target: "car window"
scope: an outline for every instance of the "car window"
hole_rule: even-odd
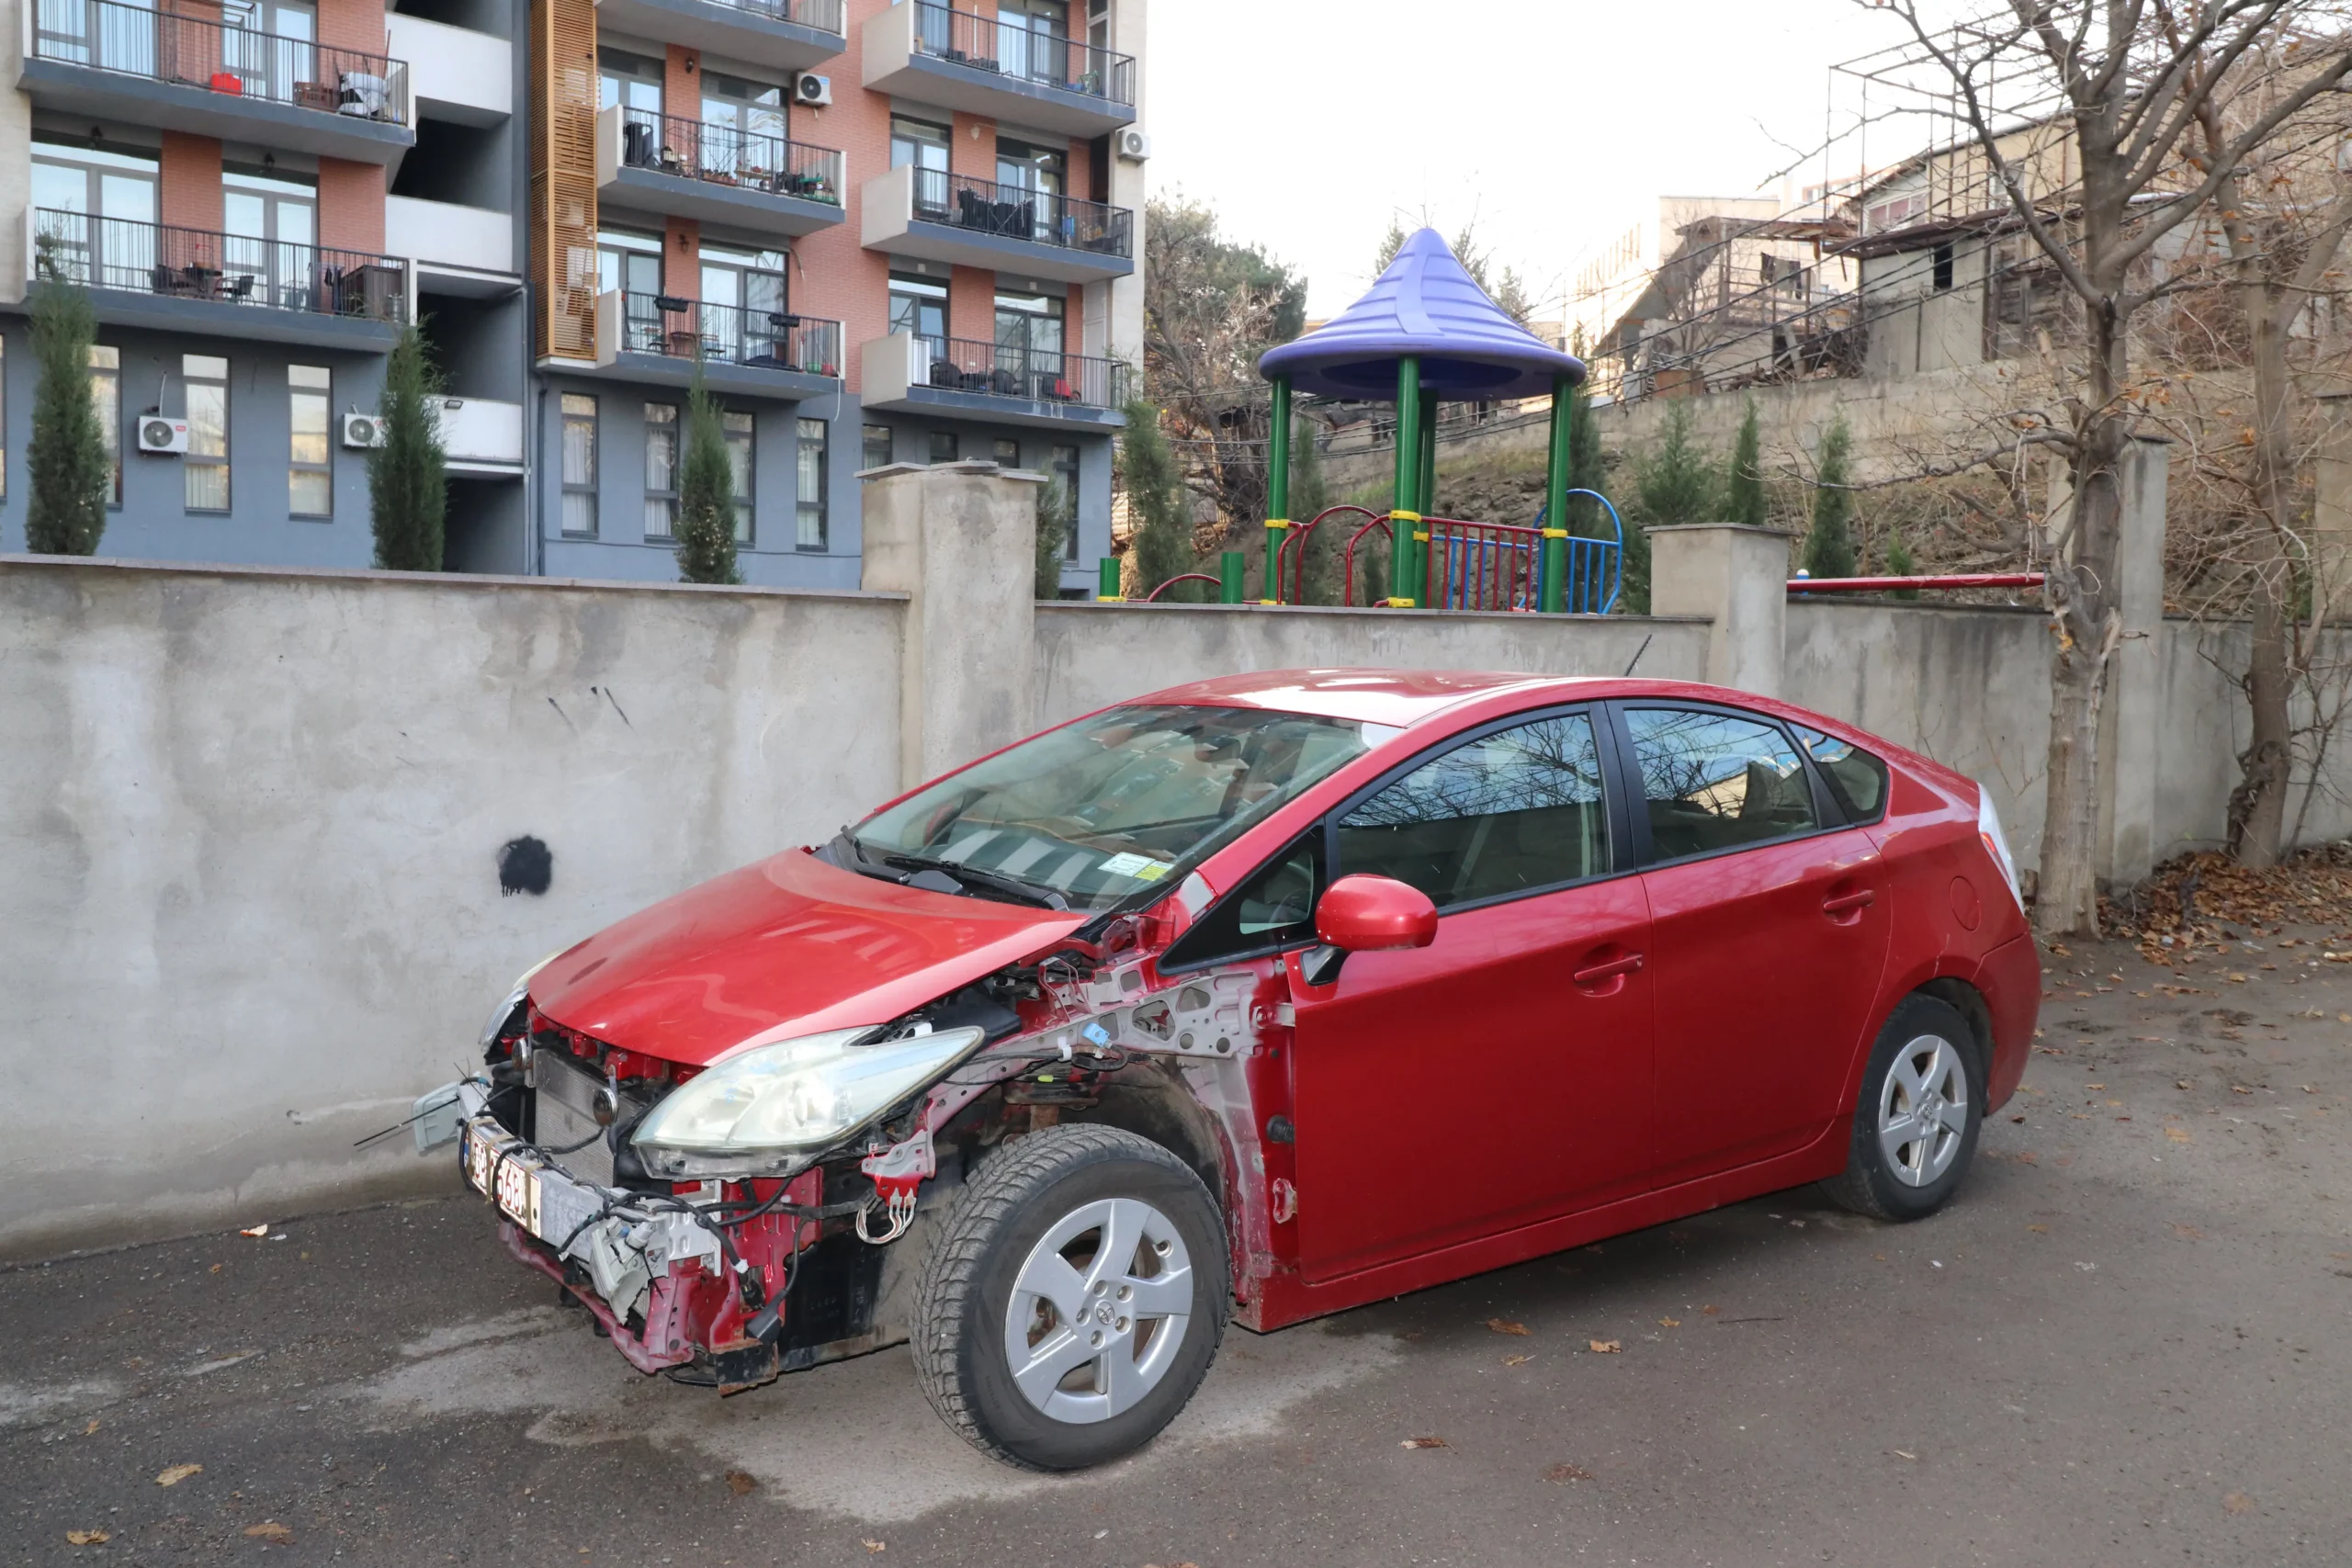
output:
[[[1314,911],[1323,886],[1323,827],[1319,824],[1269,860],[1206,913],[1170,947],[1159,967],[1170,971],[1314,941]]]
[[[1766,722],[1714,711],[1645,707],[1624,711],[1644,789],[1655,860],[1672,860],[1781,838],[1818,827],[1807,774],[1784,732]]]
[[[1580,713],[1545,717],[1474,739],[1426,762],[1350,810],[1338,826],[1340,873],[1373,873],[1403,881],[1423,891],[1439,908],[1572,881],[1608,870],[1607,839],[1598,753],[1589,716]]]
[[[1876,820],[1883,808],[1888,775],[1886,764],[1873,754],[1845,740],[1836,739],[1804,726],[1790,726],[1812,759],[1823,772],[1850,820],[1859,823]]]

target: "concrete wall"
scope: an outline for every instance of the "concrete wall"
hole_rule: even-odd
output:
[[[398,1138],[355,1156],[354,1140],[403,1118],[413,1095],[463,1069],[487,1009],[516,973],[547,953],[675,890],[788,845],[818,839],[896,789],[893,737],[903,601],[881,596],[0,561],[0,1076],[14,1087],[0,1171],[13,1198],[0,1222],[0,1255],[48,1252],[276,1215],[447,1179]],[[554,852],[547,895],[501,896],[499,848],[528,833]]]

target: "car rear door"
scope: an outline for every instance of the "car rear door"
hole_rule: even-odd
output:
[[[1650,966],[1657,1001],[1657,1184],[1662,1185],[1791,1152],[1813,1139],[1836,1116],[1849,1071],[1869,1032],[1888,948],[1891,885],[1883,857],[1865,829],[1846,824],[1841,808],[1780,722],[1744,709],[1662,702],[1611,705],[1633,808],[1652,925]]]
[[[1300,1262],[1304,1278],[1317,1283],[1589,1206],[1637,1189],[1651,1165],[1652,979],[1645,965],[1650,926],[1640,881],[1623,850],[1624,817],[1603,781],[1610,738],[1594,709],[1518,716],[1455,739],[1394,772],[1330,814],[1326,842],[1333,875],[1374,872],[1419,886],[1440,908],[1438,938],[1427,949],[1350,954],[1334,985],[1306,986],[1293,963],[1295,1100]]]

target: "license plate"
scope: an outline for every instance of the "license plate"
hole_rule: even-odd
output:
[[[538,1235],[539,1175],[535,1166],[516,1158],[500,1159],[499,1155],[516,1141],[512,1139],[485,1137],[479,1128],[469,1127],[466,1138],[465,1163],[469,1184],[493,1201],[499,1211],[534,1235]]]

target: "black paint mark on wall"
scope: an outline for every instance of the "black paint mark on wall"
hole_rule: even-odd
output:
[[[503,897],[522,893],[543,897],[551,883],[552,853],[547,843],[535,837],[526,835],[508,841],[498,851],[497,863]]]

